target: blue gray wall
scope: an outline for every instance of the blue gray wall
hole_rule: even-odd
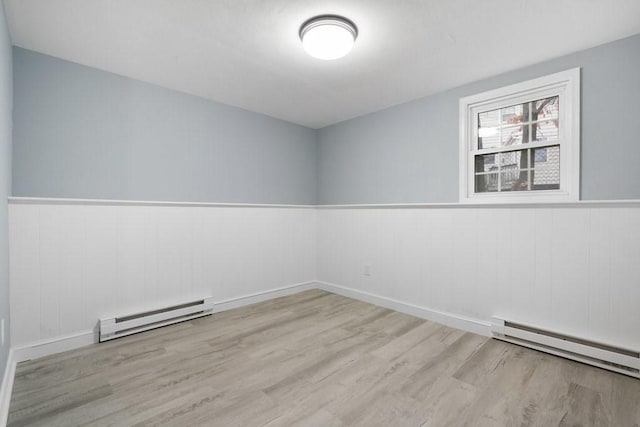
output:
[[[318,204],[369,203],[456,202],[458,198],[458,98],[575,67],[582,67],[582,91],[581,198],[585,200],[598,199],[640,199],[640,119],[638,106],[640,98],[640,34],[632,37],[508,73],[321,129],[318,136]]]
[[[14,48],[14,112],[13,192],[15,196],[179,201],[314,204],[316,197],[316,133],[311,129],[130,79],[19,48]]]
[[[7,199],[11,193],[11,160],[12,138],[12,56],[11,45],[3,5],[0,0],[0,319],[5,319],[5,344],[0,347],[0,381],[1,383],[6,365],[10,341],[9,332],[9,283],[8,240],[8,214]]]
[[[640,35],[477,82],[315,131],[249,112],[161,88],[14,47],[15,100],[13,195],[21,196],[307,204],[456,202],[458,197],[458,102],[461,97],[570,68],[582,66],[582,132],[581,199],[640,199],[640,169],[636,164],[640,156],[640,126],[635,107],[640,96]]]

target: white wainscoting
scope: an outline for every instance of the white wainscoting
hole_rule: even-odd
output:
[[[602,202],[549,206],[492,206],[428,205],[373,207],[279,207],[86,201],[15,201],[10,204],[10,230],[12,345],[21,360],[92,342],[98,318],[154,308],[173,302],[210,295],[216,299],[218,309],[227,309],[315,286],[480,333],[487,330],[492,315],[623,347],[638,348],[640,333],[640,203]],[[364,275],[365,264],[369,266],[370,275]]]
[[[150,309],[180,301],[209,296],[222,303],[221,308],[232,305],[234,300],[258,301],[260,295],[275,290],[277,296],[289,287],[314,281],[316,274],[315,209],[302,207],[210,206],[83,202],[68,203],[52,202],[24,203],[19,201],[10,203],[11,332],[12,348],[31,347],[38,343],[78,337],[90,339],[99,318]]]
[[[488,323],[494,315],[585,338],[629,348],[639,348],[640,337],[640,205],[594,205],[589,206],[487,207],[326,208],[318,210],[317,227],[318,257],[317,266],[318,280],[359,292],[418,307],[431,312],[449,314]],[[365,275],[365,265],[370,265],[370,275]]]

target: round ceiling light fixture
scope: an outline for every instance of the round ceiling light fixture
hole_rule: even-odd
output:
[[[299,33],[305,51],[310,55],[316,58],[324,60],[331,60],[340,58],[348,54],[351,50],[358,34],[357,28],[354,23],[344,17],[333,15],[322,15],[307,20],[301,27]]]

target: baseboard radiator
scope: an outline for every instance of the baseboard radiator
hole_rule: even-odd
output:
[[[214,304],[212,298],[206,298],[198,300],[179,304],[149,311],[116,317],[99,319],[99,341],[102,342],[129,335],[208,315],[213,313]]]
[[[513,343],[584,363],[638,378],[640,378],[640,351],[621,348],[606,344],[591,341],[546,330],[520,323],[496,317],[492,317],[492,334],[494,338]]]

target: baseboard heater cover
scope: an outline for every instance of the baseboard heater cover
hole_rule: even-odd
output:
[[[212,298],[205,298],[197,300],[143,312],[108,318],[99,319],[99,341],[102,342],[125,336],[200,317],[209,315],[213,313],[214,305]]]
[[[600,343],[567,335],[504,319],[497,317],[493,317],[491,330],[494,338],[513,343],[577,361],[634,377],[640,379],[640,351],[627,349],[607,344]]]

